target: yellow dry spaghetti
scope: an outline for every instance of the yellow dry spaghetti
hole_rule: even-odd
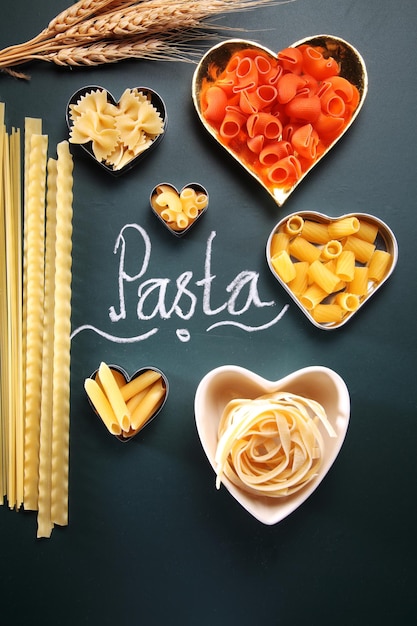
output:
[[[254,399],[238,399],[230,401],[225,408],[218,427],[218,442],[215,457],[216,485],[219,489],[224,476],[232,483],[247,492],[257,495],[276,498],[288,496],[298,491],[316,477],[321,465],[325,446],[325,441],[319,425],[323,426],[328,436],[335,438],[336,434],[328,419],[324,409],[318,402],[288,392],[277,392]]]
[[[40,429],[39,460],[38,520],[37,537],[50,537],[53,527],[51,516],[51,467],[52,445],[52,404],[53,382],[53,353],[54,331],[54,285],[55,263],[56,213],[57,173],[57,160],[49,158],[47,168],[47,193],[46,222],[45,257],[45,284],[44,307],[44,322],[42,368],[41,406]]]
[[[33,135],[31,139],[27,207],[28,212],[27,223],[26,255],[27,259],[27,309],[26,332],[25,422],[24,495],[24,508],[30,510],[37,510],[39,441],[41,393],[43,317],[44,259],[45,192],[46,182],[46,159],[48,140],[47,135]]]
[[[55,295],[54,320],[55,320],[53,354],[53,409],[52,422],[53,426],[52,443],[51,517],[53,522],[60,525],[68,525],[68,482],[69,460],[69,416],[70,394],[70,354],[71,308],[72,250],[72,182],[73,161],[67,140],[57,145],[57,190],[56,201],[57,205],[56,218]]]

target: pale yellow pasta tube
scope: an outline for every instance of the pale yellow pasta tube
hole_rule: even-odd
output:
[[[353,252],[355,256],[356,261],[363,263],[368,263],[370,260],[376,248],[375,244],[370,243],[354,235],[347,237],[344,244],[344,250],[349,250]]]
[[[326,243],[322,249],[321,254],[322,259],[326,260],[335,259],[340,256],[343,249],[343,247],[340,241],[332,239]]]
[[[288,283],[293,280],[296,276],[296,271],[293,263],[288,253],[284,249],[271,259],[272,266],[280,278],[284,283]]]
[[[129,429],[131,416],[124,400],[120,389],[116,382],[112,372],[106,363],[102,362],[99,368],[98,373],[100,380],[102,386],[116,417],[118,423],[122,430],[126,431]]]
[[[199,213],[199,209],[196,204],[187,204],[187,205],[183,207],[183,212],[185,216],[191,220],[195,220],[197,217]]]
[[[285,232],[292,236],[300,234],[302,232],[304,224],[304,220],[301,216],[297,215],[293,215],[286,221],[285,226]]]
[[[378,227],[376,224],[372,224],[364,220],[360,220],[360,227],[356,234],[356,236],[370,243],[374,243],[377,237],[378,233]]]
[[[57,147],[57,188],[56,201],[57,205],[56,218],[55,294],[54,317],[53,397],[53,407],[52,468],[51,513],[52,522],[61,525],[68,525],[68,485],[69,463],[70,390],[71,281],[72,277],[72,238],[73,162],[69,147],[68,141],[61,141]]]
[[[152,416],[161,404],[165,396],[166,391],[162,379],[161,379],[154,383],[153,383],[144,397],[136,408],[131,419],[131,428],[135,431],[142,427]]]
[[[360,300],[359,295],[343,291],[337,294],[336,294],[334,302],[342,307],[343,311],[351,312],[355,311],[359,308]]]
[[[301,303],[306,309],[310,311],[325,299],[329,294],[318,285],[313,282],[299,298]]]
[[[329,240],[329,236],[328,229],[326,224],[317,222],[310,220],[304,220],[304,223],[302,231],[302,237],[311,243],[323,245]]]
[[[328,228],[328,232],[331,239],[340,239],[358,232],[360,227],[360,223],[358,218],[354,216],[336,220],[329,223]]]
[[[179,213],[183,212],[182,211],[182,206],[181,201],[178,194],[173,190],[169,191],[167,190],[157,195],[155,199],[155,203],[160,207],[168,207],[171,211]]]
[[[135,395],[161,378],[161,373],[155,370],[149,369],[144,372],[127,383],[121,388],[121,393],[123,398],[126,402],[130,399]]]
[[[40,421],[42,362],[43,308],[44,273],[44,236],[46,172],[48,137],[44,135],[32,135],[30,147],[28,175],[27,222],[26,246],[27,282],[26,288],[27,302],[26,339],[25,343],[26,357],[25,386],[24,495],[24,508],[28,510],[36,510],[38,503],[39,438],[40,430]]]
[[[275,232],[271,238],[270,249],[270,257],[273,257],[283,250],[288,252],[289,246],[290,238],[288,234],[283,232]]]
[[[356,266],[355,268],[353,280],[348,284],[347,289],[351,293],[353,293],[362,296],[366,295],[368,291],[368,267],[364,266]]]
[[[353,252],[348,250],[343,250],[337,259],[336,263],[335,272],[339,277],[343,281],[349,282],[353,279],[355,267],[355,257]]]
[[[392,259],[392,255],[388,252],[383,250],[375,250],[369,262],[368,269],[369,269],[368,273],[369,279],[378,282],[382,281],[387,274]]]
[[[172,222],[177,222],[177,218],[182,215],[184,214],[175,211],[169,208],[168,208],[161,210],[160,214],[163,220],[169,223]],[[188,219],[187,222],[188,224]]]
[[[288,283],[288,286],[295,295],[298,296],[305,292],[308,286],[308,270],[309,264],[306,262],[294,262],[294,267],[296,274],[295,278]]]
[[[181,212],[182,213],[177,213],[175,218],[175,222],[179,230],[182,230],[186,228],[190,224],[190,220],[189,219],[185,214]]]
[[[311,313],[316,322],[321,323],[338,323],[342,321],[344,315],[344,311],[340,305],[332,303],[333,304],[325,304],[321,303],[316,306]]]
[[[122,430],[111,405],[102,389],[98,383],[98,382],[90,378],[85,380],[84,385],[85,390],[89,398],[97,413],[102,420],[109,432],[114,435],[121,435]]]
[[[301,236],[297,236],[289,243],[289,251],[291,255],[295,258],[300,261],[306,261],[311,264],[315,261],[320,257],[321,251],[318,247],[312,244],[305,239]]]
[[[340,278],[330,270],[323,264],[319,260],[315,260],[310,266],[308,272],[310,278],[312,282],[318,285],[328,294],[333,293],[340,281]]]
[[[196,198],[196,205],[199,210],[200,211],[204,209],[207,205],[208,202],[208,198],[206,194],[202,193],[197,193]]]

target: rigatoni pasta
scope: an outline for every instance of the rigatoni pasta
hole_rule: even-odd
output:
[[[394,256],[386,247],[382,237],[378,237],[378,226],[370,221],[369,216],[352,215],[326,221],[319,216],[315,222],[314,214],[302,214],[293,214],[280,222],[278,228],[269,236],[268,259],[271,268],[305,309],[315,322],[328,326],[337,326],[357,309],[374,288],[382,282],[392,267]]]

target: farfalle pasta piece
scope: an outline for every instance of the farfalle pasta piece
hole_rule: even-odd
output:
[[[90,141],[92,142],[92,149],[95,156],[98,161],[104,161],[114,150],[118,142],[119,137],[119,133],[115,126],[115,122],[112,116],[104,115],[98,116],[91,110],[88,111],[79,116],[73,126],[70,133],[70,143],[79,144],[84,144]]]
[[[108,102],[106,90],[95,90],[81,97],[75,105],[70,105],[70,115],[72,122],[70,133],[70,142],[74,144],[84,144],[91,142],[93,153],[97,160],[113,167],[114,170],[120,170],[137,156],[149,148],[154,140],[164,132],[164,121],[158,111],[152,104],[149,97],[138,89],[126,89],[123,93],[117,106]]]

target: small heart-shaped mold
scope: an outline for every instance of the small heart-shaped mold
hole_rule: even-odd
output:
[[[186,184],[179,192],[174,185],[164,182],[155,186],[150,195],[150,205],[153,212],[169,231],[177,237],[184,236],[208,209],[209,197],[207,190],[201,184],[193,182]]]
[[[165,103],[159,94],[148,87],[138,86],[129,90],[131,91],[140,92],[146,97],[158,113],[163,123],[163,131],[154,138],[145,149],[136,156],[127,161],[125,165],[119,169],[103,161],[98,160],[95,155],[92,148],[92,141],[75,145],[81,148],[96,162],[106,171],[116,177],[117,177],[129,171],[150,154],[160,143],[163,139],[166,133],[168,118]],[[72,106],[78,104],[82,98],[94,92],[104,92],[106,95],[106,101],[110,104],[117,107],[119,103],[109,91],[98,85],[88,85],[79,89],[72,95],[67,104],[66,113],[66,121],[68,128],[71,134],[74,125],[71,110]],[[131,125],[134,121],[135,120],[131,120]]]
[[[318,366],[307,367],[294,372],[277,381],[270,381],[248,369],[233,365],[223,365],[207,373],[200,382],[196,390],[194,407],[197,431],[204,451],[212,467],[216,471],[215,457],[218,443],[218,427],[225,408],[230,401],[238,399],[255,399],[266,394],[281,392],[298,395],[321,404],[335,433],[335,437],[326,437],[323,430],[325,444],[320,468],[314,479],[297,492],[289,496],[277,497],[268,497],[247,492],[230,481],[227,476],[223,475],[222,483],[239,504],[258,520],[267,525],[278,523],[298,508],[317,488],[337,458],[345,438],[350,418],[350,398],[346,384],[338,374],[329,368]]]
[[[338,329],[346,324],[390,277],[397,263],[398,255],[398,245],[393,232],[381,219],[369,214],[355,212],[334,218],[315,211],[301,211],[285,216],[272,230],[266,243],[266,257],[270,270],[313,325],[324,330]]]
[[[155,378],[160,378],[162,390],[162,398],[156,401],[152,400],[148,395],[148,401],[142,402],[142,410],[149,411],[150,406],[150,413],[145,421],[141,420],[140,424],[136,429],[131,426],[129,430],[120,432],[122,434],[111,435],[123,443],[130,441],[140,432],[154,420],[161,411],[166,403],[169,391],[169,383],[167,377],[160,369],[153,366],[139,368],[131,377],[121,366],[112,364],[108,366],[118,386],[121,389],[129,384],[132,386],[142,375],[155,374]],[[147,391],[151,390],[152,382],[144,386],[140,385],[143,389],[139,391],[130,389],[129,397],[127,404],[132,397],[134,403],[129,406],[132,408],[132,419],[134,410],[139,406],[135,399],[143,401]],[[87,393],[89,403],[96,415],[104,422],[98,412],[91,398]],[[98,367],[89,377],[100,384],[98,377],[100,369]],[[139,414],[141,409],[137,409]]]
[[[353,123],[363,105],[368,90],[368,78],[364,60],[354,47],[339,37],[324,34],[302,39],[277,54],[255,42],[238,39],[227,40],[213,47],[203,56],[194,73],[192,87],[193,102],[200,120],[205,128],[226,151],[246,169],[267,191],[280,207],[309,172],[331,149]]]

